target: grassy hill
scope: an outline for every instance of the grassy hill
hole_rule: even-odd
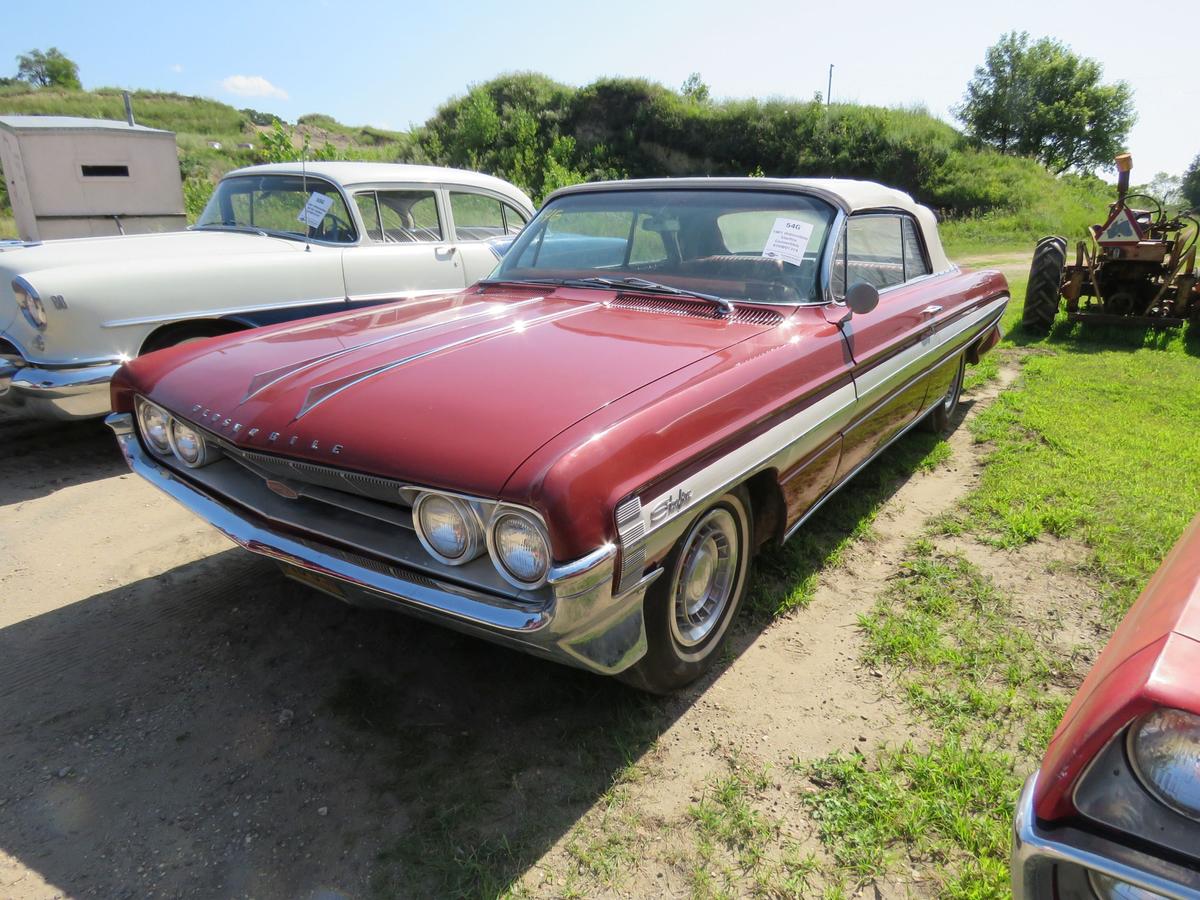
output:
[[[306,115],[285,129],[294,147],[306,145],[323,158],[429,162],[487,171],[515,182],[537,199],[560,185],[583,180],[661,175],[800,175],[868,178],[900,187],[940,212],[947,244],[958,252],[1032,242],[1046,233],[1078,234],[1099,217],[1110,199],[1111,188],[1092,176],[1054,176],[1035,161],[975,149],[959,131],[920,108],[891,108],[775,99],[700,103],[662,86],[639,79],[604,79],[577,89],[531,72],[499,76],[447,102],[424,125],[406,133],[347,125],[319,112]],[[282,124],[274,116],[209,99],[141,90],[132,95],[137,122],[176,132],[188,211],[194,218],[221,174],[235,167],[265,160],[264,146]],[[122,119],[124,114],[121,90],[68,91],[11,86],[0,88],[0,114],[52,114]],[[15,231],[5,220],[7,198],[0,194],[0,236]]]

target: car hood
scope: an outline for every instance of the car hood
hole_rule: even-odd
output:
[[[243,446],[412,482],[496,498],[517,466],[553,437],[608,404],[671,373],[778,324],[787,312],[757,310],[723,319],[703,303],[682,303],[671,298],[644,298],[633,304],[604,291],[561,289],[549,292],[491,287],[396,304],[218,339],[205,348],[185,347],[142,358],[129,366],[128,385]]]
[[[31,275],[37,272],[61,267],[94,264],[119,264],[126,260],[208,258],[223,255],[274,252],[287,248],[303,251],[304,246],[302,242],[255,233],[212,230],[189,231],[67,239],[30,244],[0,253],[0,268],[12,274]]]

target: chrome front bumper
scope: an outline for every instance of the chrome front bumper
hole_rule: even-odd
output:
[[[1092,833],[1069,826],[1048,827],[1038,822],[1034,812],[1034,794],[1037,775],[1033,774],[1025,783],[1014,817],[1014,833],[1011,866],[1012,887],[1015,900],[1036,900],[1093,895],[1087,887],[1086,872],[1090,870],[1104,873],[1123,882],[1178,900],[1200,900],[1200,872],[1180,866]],[[1072,884],[1082,886],[1079,892],[1070,888]]]
[[[652,571],[629,591],[613,596],[615,548],[603,548],[583,559],[554,567],[544,596],[535,601],[507,597],[456,582],[447,577],[367,557],[310,538],[276,529],[219,497],[208,494],[150,456],[135,435],[132,416],[124,413],[107,417],[130,468],[247,550],[272,558],[304,582],[355,605],[388,607],[537,655],[604,674],[617,674],[637,662],[647,651],[642,607],[646,590],[661,570]]]
[[[110,410],[110,381],[119,367],[118,363],[72,368],[43,368],[21,364],[3,356],[0,360],[0,403],[30,417],[53,420],[78,420],[102,416]]]

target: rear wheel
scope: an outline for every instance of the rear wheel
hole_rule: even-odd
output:
[[[1058,312],[1060,291],[1066,260],[1066,240],[1058,236],[1050,236],[1040,240],[1035,249],[1030,271],[1022,319],[1022,327],[1040,334],[1048,333]]]
[[[960,357],[951,383],[946,393],[926,416],[924,426],[927,430],[937,434],[943,434],[948,430],[960,400],[965,371],[965,357]]]
[[[709,669],[726,641],[728,628],[743,599],[749,580],[752,539],[749,497],[741,487],[725,495],[701,512],[693,521],[663,563],[664,572],[647,593],[644,607],[648,649],[643,659],[620,676],[624,682],[642,690],[661,694],[673,691],[693,681]]]

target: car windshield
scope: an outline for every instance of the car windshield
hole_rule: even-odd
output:
[[[197,222],[197,228],[253,230],[288,236],[341,243],[354,242],[356,233],[344,201],[338,190],[322,179],[297,175],[264,174],[227,177],[219,183]]]
[[[491,276],[492,281],[576,282],[582,286],[614,287],[663,292],[686,292],[717,299],[789,303],[802,303],[822,299],[818,282],[819,262],[836,210],[817,197],[761,190],[666,189],[662,190],[608,190],[564,195],[545,206],[523,231]]]

